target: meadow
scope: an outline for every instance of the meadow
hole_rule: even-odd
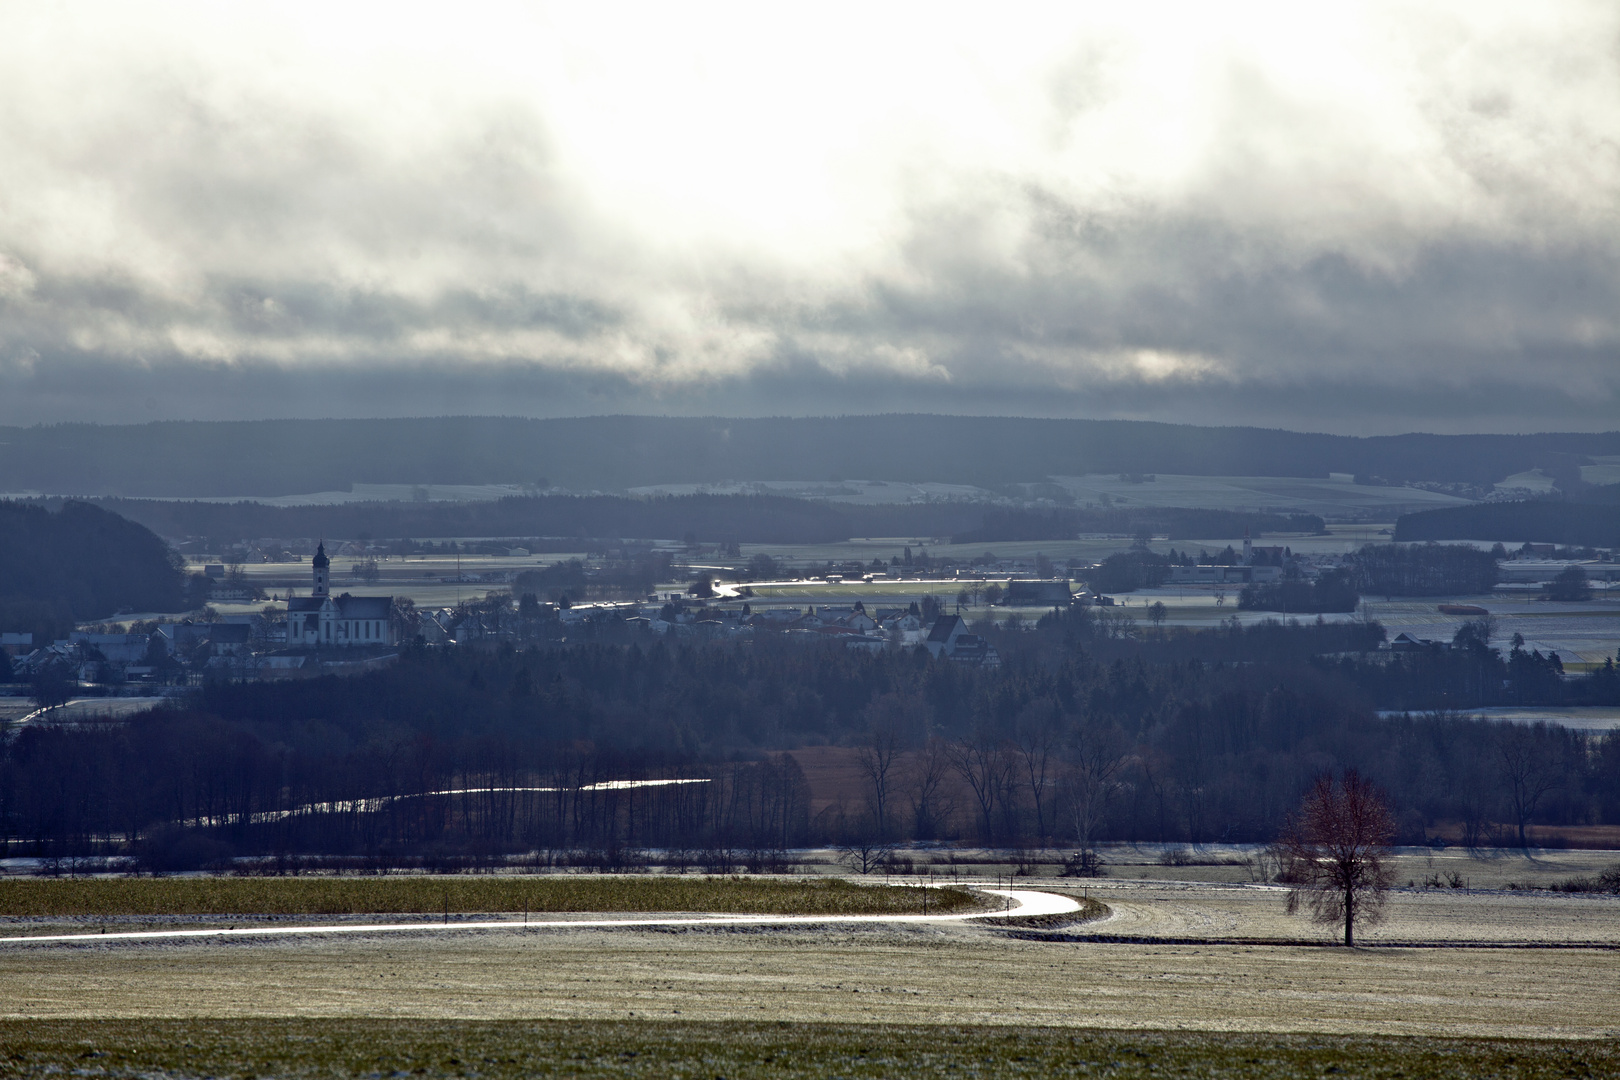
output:
[[[784,879],[658,876],[521,876],[212,877],[43,879],[23,878],[0,880],[0,918],[17,919],[234,915],[309,916],[500,913],[643,912],[711,912],[783,915],[866,915],[923,913],[924,890],[917,887],[860,886],[838,878]],[[984,901],[963,888],[927,889],[928,914],[981,911]]]
[[[1620,1069],[1620,1044],[1289,1035],[1233,1035],[1164,1031],[1122,1032],[1040,1027],[894,1025],[749,1022],[595,1021],[411,1022],[376,1019],[339,1020],[252,1018],[236,1020],[0,1022],[1,1065],[7,1076],[88,1075],[326,1076],[639,1077],[937,1077],[1141,1077],[1169,1072],[1188,1077],[1312,1077],[1341,1072],[1365,1077],[1462,1076],[1559,1077],[1608,1074]]]

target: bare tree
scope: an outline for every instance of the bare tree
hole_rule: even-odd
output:
[[[848,839],[838,847],[838,861],[851,871],[864,875],[869,874],[883,865],[893,850],[892,845],[880,842],[867,835]]]
[[[891,780],[900,751],[899,737],[895,725],[876,716],[856,754],[869,786],[869,797],[874,814],[878,840],[888,840],[890,833],[888,820]]]
[[[981,814],[984,843],[991,844],[994,838],[993,812],[1010,780],[1012,764],[999,741],[990,732],[980,731],[971,740],[947,744],[947,749],[949,763],[967,783],[974,795]]]
[[[1097,837],[1109,802],[1118,786],[1116,777],[1125,761],[1117,731],[1095,727],[1080,729],[1072,749],[1072,766],[1066,778],[1066,786],[1076,839],[1083,857],[1091,866],[1100,864],[1096,856]]]
[[[952,816],[954,808],[942,791],[942,786],[950,765],[945,745],[940,739],[932,738],[915,756],[910,767],[906,792],[913,814],[913,836],[919,840],[930,840],[936,838],[942,825]]]
[[[1290,914],[1295,913],[1303,900],[1315,921],[1325,925],[1343,924],[1345,946],[1353,946],[1355,924],[1374,925],[1382,918],[1385,899],[1394,874],[1385,861],[1394,835],[1394,820],[1375,786],[1350,768],[1337,783],[1328,773],[1317,778],[1282,840],[1286,878],[1292,885],[1286,905]]]
[[[838,819],[839,840],[837,845],[838,861],[852,871],[865,875],[881,866],[894,847],[879,836],[875,820],[868,813],[852,819],[840,809]]]
[[[1039,846],[1046,846],[1051,832],[1047,819],[1048,790],[1053,784],[1052,769],[1054,752],[1057,744],[1057,732],[1053,717],[1048,713],[1042,715],[1026,715],[1020,725],[1016,746],[1025,779],[1029,787],[1036,816],[1036,839]]]
[[[1520,850],[1528,850],[1526,827],[1544,796],[1561,782],[1561,770],[1554,767],[1546,725],[1539,723],[1531,727],[1509,723],[1500,728],[1497,743],[1500,769],[1507,786],[1507,794],[1515,819]]]

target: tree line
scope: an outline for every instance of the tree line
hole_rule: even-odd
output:
[[[1471,705],[1496,700],[1504,680],[1524,702],[1620,701],[1614,666],[1571,680],[1520,650],[1490,662],[1483,647],[1391,656],[1375,652],[1380,628],[1307,624],[1160,633],[1064,612],[1031,627],[990,628],[1004,664],[987,670],[902,651],[871,655],[764,634],[749,644],[575,641],[523,649],[409,649],[392,668],[288,683],[207,684],[187,701],[116,724],[24,728],[0,756],[0,818],[12,853],[85,853],[201,836],[219,852],[348,854],[537,851],[610,854],[644,846],[686,852],[691,859],[766,862],[806,842],[861,847],[910,839],[1091,848],[1103,841],[1272,841],[1318,772],[1352,766],[1387,791],[1401,839],[1419,843],[1440,828],[1472,843],[1528,843],[1532,825],[1620,824],[1620,735],[1593,738],[1553,726],[1492,723],[1468,717]],[[815,807],[793,751],[830,744],[859,763],[863,781]],[[604,780],[701,779],[708,783],[641,788],[593,788]]]
[[[1620,549],[1620,507],[1613,499],[1620,491],[1620,484],[1598,489],[1608,497],[1608,504],[1540,499],[1445,508],[1404,515],[1396,521],[1394,540],[1413,542],[1484,538],[1510,543],[1533,542]]]
[[[869,505],[770,495],[694,495],[643,498],[611,495],[531,495],[479,502],[365,502],[289,507],[249,501],[230,503],[101,498],[94,503],[170,538],[197,537],[216,547],[268,537],[339,537],[378,540],[479,537],[520,538],[532,548],[549,538],[567,541],[555,550],[577,550],[581,540],[686,539],[696,542],[783,544],[838,542],[856,536],[938,536],[962,543],[1073,538],[1077,533],[1170,534],[1172,538],[1323,531],[1321,517],[1173,508],[1038,511],[991,507],[972,501],[878,504]],[[58,505],[60,500],[40,500],[38,505]]]

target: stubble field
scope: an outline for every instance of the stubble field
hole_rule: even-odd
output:
[[[1404,892],[1393,898],[1389,923],[1363,932],[1364,950],[1332,948],[1333,931],[1284,914],[1280,889],[1183,882],[1110,881],[1080,888],[1113,908],[1109,918],[1054,932],[1010,930],[989,919],[933,925],[739,928],[428,930],[410,935],[256,941],[11,946],[0,952],[0,987],[5,1015],[16,1018],[197,1017],[243,1016],[732,1020],[1041,1025],[1261,1032],[1620,1038],[1620,898],[1536,894]]]
[[[1329,1068],[1365,1075],[1615,1075],[1620,1025],[1620,897],[1404,889],[1392,896],[1388,923],[1362,932],[1365,949],[1332,947],[1333,931],[1284,914],[1281,890],[1244,884],[1134,879],[1039,883],[1107,902],[1106,919],[1058,928],[1004,926],[996,919],[915,925],[458,930],[454,925],[394,936],[7,946],[0,954],[0,1040],[14,1056],[0,1068],[20,1075],[76,1062],[81,1048],[110,1076],[139,1073],[141,1044],[179,1073],[517,1075],[890,1076],[900,1069],[920,1075],[1136,1075],[1173,1066],[1189,1075],[1320,1075]],[[191,1053],[198,1067],[176,1069]]]

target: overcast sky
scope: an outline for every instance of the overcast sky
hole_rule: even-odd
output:
[[[0,5],[0,422],[464,413],[576,415],[610,412],[800,414],[924,411],[1146,418],[1362,432],[1620,428],[1620,3],[1162,5],[641,5],[48,4]]]

